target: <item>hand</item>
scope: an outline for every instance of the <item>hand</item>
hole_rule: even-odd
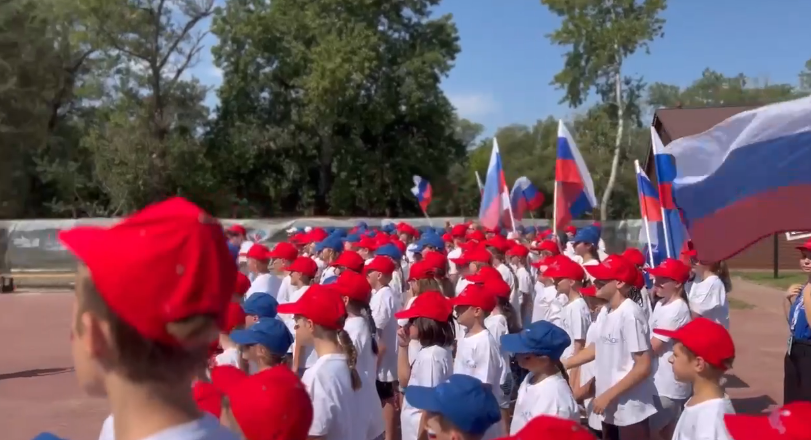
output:
[[[407,326],[405,327],[399,327],[397,331],[398,343],[399,347],[408,347],[410,340],[410,339],[407,332]]]
[[[802,284],[792,284],[787,290],[786,294],[785,295],[786,299],[792,302],[793,302],[796,296],[801,293],[802,288]]]
[[[605,409],[611,404],[610,398],[604,393],[593,399],[592,404],[592,410],[595,414],[602,415],[605,413]]]

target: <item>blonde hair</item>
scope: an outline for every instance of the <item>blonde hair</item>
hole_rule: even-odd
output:
[[[342,328],[338,330],[334,330],[325,328],[316,324],[315,327],[315,337],[323,339],[329,339],[337,343],[347,358],[347,365],[350,371],[350,376],[352,389],[356,391],[360,389],[362,384],[360,376],[357,370],[357,364],[358,354],[353,342],[347,332]],[[343,322],[340,326],[343,327]]]

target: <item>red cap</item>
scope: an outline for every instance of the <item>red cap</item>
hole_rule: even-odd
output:
[[[421,261],[425,262],[427,264],[436,271],[437,270],[446,270],[447,260],[446,256],[439,252],[435,251],[424,251],[422,254],[423,257]]]
[[[809,239],[802,244],[798,246],[796,246],[796,249],[801,250],[811,251],[811,239]]]
[[[635,248],[628,248],[620,255],[636,266],[641,267],[645,265],[645,259],[642,253],[639,249]]]
[[[247,258],[249,258],[261,261],[266,261],[270,260],[269,252],[270,253],[269,249],[265,246],[261,244],[253,244],[249,249],[246,254]]]
[[[372,238],[367,236],[363,236],[359,241],[355,247],[360,248],[367,249],[372,251],[378,248],[378,243]]]
[[[729,363],[735,356],[735,349],[733,341],[728,331],[721,325],[705,318],[698,317],[676,330],[654,329],[654,333],[671,338],[681,343],[698,357],[702,357],[706,362],[723,371],[729,369]]]
[[[559,247],[557,243],[551,240],[543,240],[535,245],[532,250],[541,251],[546,251],[552,253],[552,255],[559,255],[560,251]]]
[[[296,245],[301,245],[307,242],[307,234],[303,232],[299,232],[294,234],[289,238],[290,243]]]
[[[307,276],[311,278],[315,276],[318,270],[318,267],[315,261],[311,257],[298,257],[290,264],[285,268],[286,271],[293,272],[298,272],[305,276]]]
[[[512,290],[507,282],[505,281],[500,277],[491,277],[485,280],[482,284],[485,292],[501,298],[509,298]]]
[[[470,306],[480,308],[486,312],[490,312],[496,307],[496,297],[492,294],[486,291],[482,284],[470,284],[464,288],[460,295],[450,299],[451,304],[454,306]]]
[[[306,440],[313,419],[313,405],[305,387],[295,374],[285,366],[277,366],[249,376],[235,367],[229,365],[216,367],[211,372],[212,382],[228,397],[231,411],[245,438],[249,440]]]
[[[486,241],[484,245],[497,249],[499,252],[504,253],[511,249],[512,245],[507,239],[500,235],[496,235]]]
[[[279,259],[291,261],[296,259],[298,255],[298,251],[296,247],[290,243],[286,242],[281,242],[275,245],[272,250],[268,254],[268,256],[273,259]]]
[[[596,440],[596,437],[585,427],[578,422],[567,419],[544,415],[541,415],[531,420],[520,430],[515,435],[504,437],[496,440],[544,440],[548,439],[561,440]]]
[[[413,237],[417,237],[420,235],[417,229],[416,229],[412,226],[406,223],[401,222],[396,225],[396,229],[398,232],[410,235]]]
[[[329,266],[338,267],[344,267],[352,271],[360,273],[363,270],[365,262],[364,260],[357,252],[349,250],[345,250],[339,254],[335,261],[333,261]]]
[[[774,410],[768,415],[725,414],[724,419],[728,433],[735,440],[811,440],[811,403],[804,401],[799,401],[786,404]]]
[[[401,254],[405,254],[407,247],[405,243],[398,239],[394,239],[389,242],[392,244],[396,247],[397,247]]]
[[[192,395],[199,409],[213,415],[218,418],[221,416],[221,408],[222,394],[211,382],[197,381],[192,385]]]
[[[299,300],[293,303],[280,304],[277,309],[278,314],[283,314],[300,315],[312,321],[319,326],[335,330],[342,330],[346,315],[346,311],[344,303],[338,290],[327,285],[312,285],[303,293]]]
[[[569,258],[565,256],[561,258],[556,258],[547,266],[546,270],[543,271],[542,276],[547,278],[562,279],[568,279],[578,281],[582,281],[585,276],[585,272],[583,267]]]
[[[371,298],[372,292],[372,288],[365,276],[357,272],[349,271],[343,271],[338,277],[335,283],[331,285],[340,295],[368,304]]]
[[[322,241],[328,237],[329,235],[324,229],[320,228],[313,228],[307,235],[307,242],[309,243],[318,242]]]
[[[667,258],[654,268],[645,269],[651,276],[668,278],[673,280],[683,285],[689,278],[691,272],[691,268],[683,262],[679,260],[671,258]]]
[[[508,250],[506,254],[509,256],[527,257],[529,253],[529,249],[526,246],[518,244],[513,246]]]
[[[473,283],[482,284],[486,281],[490,279],[502,279],[500,272],[496,269],[491,266],[482,266],[476,273],[465,276],[464,279]]]
[[[486,236],[485,235],[482,231],[478,230],[474,230],[469,232],[466,236],[467,240],[473,240],[477,241],[482,242],[486,240]]]
[[[431,279],[435,277],[435,268],[428,262],[424,260],[416,261],[410,268],[408,281],[427,279]]]
[[[633,264],[619,255],[614,254],[608,256],[604,261],[597,265],[590,265],[585,267],[585,270],[593,277],[598,280],[609,281],[619,281],[627,284],[634,285],[637,279],[638,270]]]
[[[584,287],[582,287],[579,292],[582,296],[587,296],[592,297],[596,296],[597,290],[596,286],[592,285]]]
[[[453,237],[448,233],[446,233],[442,235],[442,238],[443,242],[450,243],[454,242],[453,241]]]
[[[229,234],[232,234],[246,236],[247,234],[247,230],[243,226],[238,224],[234,224],[227,228],[226,232]]]
[[[568,233],[574,234],[577,232],[577,228],[572,225],[571,225],[564,227],[564,232],[568,234],[570,234]]]
[[[492,256],[489,251],[482,247],[477,247],[467,251],[462,254],[461,259],[468,262],[490,263],[492,259]]]
[[[553,230],[549,229],[547,229],[538,233],[539,238],[544,239],[549,236],[553,234]]]
[[[390,275],[394,272],[395,268],[395,264],[390,258],[383,256],[375,256],[369,263],[365,265],[365,271],[366,273],[374,271],[380,272],[386,275]]]
[[[166,331],[167,324],[195,316],[208,315],[217,317],[220,324],[224,321],[226,307],[234,294],[237,269],[227,247],[222,228],[218,221],[190,202],[178,196],[149,206],[109,228],[79,227],[59,232],[59,238],[72,253],[88,267],[95,286],[107,306],[123,321],[138,331],[141,336],[170,345],[179,345],[184,341],[178,341]]]
[[[447,322],[452,312],[452,306],[449,300],[438,291],[426,291],[417,296],[409,308],[394,314],[397,319],[427,318],[441,322]]]
[[[453,238],[464,238],[468,230],[468,225],[464,224],[457,224],[452,227],[450,234]]]
[[[226,333],[229,333],[239,326],[245,325],[246,314],[240,303],[232,301],[228,303],[226,313],[226,318],[221,330]]]
[[[641,271],[637,271],[636,278],[633,284],[633,286],[637,288],[638,289],[642,289],[645,285],[646,284],[644,276],[642,272]]]
[[[235,289],[234,294],[243,295],[250,289],[251,283],[248,277],[241,272],[237,272],[235,285]]]

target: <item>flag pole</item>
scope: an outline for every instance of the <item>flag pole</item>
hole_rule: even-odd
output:
[[[427,212],[424,208],[422,211],[429,224],[429,226],[433,227],[432,221]]]
[[[658,166],[657,169],[657,189],[659,193],[664,233],[665,244],[667,256],[670,258],[677,258],[671,250],[670,241],[670,228],[667,219],[664,202],[662,199],[662,193],[660,189],[660,184],[658,180]],[[657,144],[661,143],[661,140],[653,127],[651,127],[651,143],[654,161],[654,165],[656,165]]]
[[[510,216],[512,220],[511,222],[512,226],[512,229],[513,233],[517,233],[515,224],[516,222],[516,220],[514,216],[511,204],[511,200],[509,204],[508,202],[508,209]]]
[[[640,203],[640,210],[643,222],[645,233],[647,240],[648,253],[650,265],[651,268],[655,267],[653,251],[651,240],[650,232],[648,224],[648,216],[646,210],[645,204]],[[637,175],[643,172],[641,168],[638,160],[635,160],[634,162]],[[642,190],[637,181],[638,192],[641,193]]]

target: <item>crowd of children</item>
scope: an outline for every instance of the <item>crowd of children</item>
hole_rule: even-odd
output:
[[[791,403],[766,416],[736,415],[721,383],[735,356],[726,295],[730,286],[723,262],[704,262],[694,252],[650,268],[639,249],[606,255],[598,224],[555,234],[530,228],[508,233],[467,224],[420,230],[404,222],[375,229],[362,224],[347,231],[316,228],[295,232],[272,248],[247,242],[245,228],[236,225],[224,231],[217,221],[185,199],[175,198],[150,206],[109,228],[80,227],[60,233],[60,239],[79,261],[71,343],[78,381],[87,394],[107,397],[112,412],[101,428],[100,440],[418,440],[556,439],[689,440],[807,439],[811,433],[811,403]]]

